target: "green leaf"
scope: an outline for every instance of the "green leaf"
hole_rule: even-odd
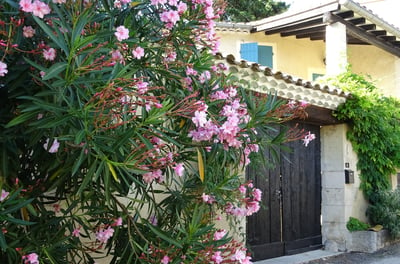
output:
[[[147,225],[151,231],[157,235],[157,236],[173,245],[177,246],[179,248],[183,248],[182,244],[181,244],[177,241],[173,239],[165,232],[157,228],[149,223]]]
[[[59,62],[50,67],[42,79],[44,80],[48,80],[53,78],[53,77],[57,76],[57,75],[65,70],[67,66],[67,63],[65,62]]]
[[[23,113],[11,120],[5,127],[5,128],[9,128],[20,124],[37,116],[37,113],[33,112],[25,112],[27,113]]]
[[[8,214],[16,211],[20,209],[21,208],[22,208],[31,203],[34,199],[32,198],[24,201],[22,201],[17,204],[6,209],[2,211],[2,214]]]
[[[2,251],[6,251],[7,247],[7,245],[4,235],[2,231],[0,231],[0,249],[1,247]]]

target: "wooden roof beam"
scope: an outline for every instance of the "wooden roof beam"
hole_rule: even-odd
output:
[[[287,31],[295,30],[320,25],[323,21],[323,19],[320,15],[320,17],[309,20],[301,21],[303,22],[293,23],[289,25],[281,26],[269,29],[268,28],[265,32],[266,35],[270,35]]]
[[[354,12],[350,10],[346,11],[338,12],[335,12],[335,15],[339,16],[345,19],[348,18],[354,17]]]
[[[363,25],[358,25],[358,27],[363,29],[366,30],[374,30],[376,29],[376,25],[374,24],[365,24]]]
[[[355,25],[364,24],[366,23],[366,19],[363,17],[357,17],[359,18],[355,18],[345,19],[345,20]]]
[[[318,32],[325,31],[325,25],[321,25],[323,26],[319,26],[307,28],[299,30],[295,30],[283,32],[281,34],[282,37],[284,37],[296,35],[306,34]]]
[[[302,34],[296,35],[296,38],[299,39],[306,38],[310,38],[312,40],[321,40],[325,39],[325,31],[323,32],[317,32],[309,34]]]

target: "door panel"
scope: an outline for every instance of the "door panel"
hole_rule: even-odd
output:
[[[258,260],[310,250],[321,246],[321,228],[320,223],[321,201],[321,182],[319,126],[300,124],[299,127],[310,131],[316,135],[317,139],[313,141],[306,147],[299,141],[290,142],[286,145],[292,149],[291,153],[285,152],[280,154],[281,158],[279,165],[272,169],[268,168],[247,169],[247,177],[253,180],[256,187],[263,191],[263,207],[260,212],[248,218],[247,227],[248,242],[253,253],[253,259]],[[263,154],[268,158],[270,154],[267,152]]]

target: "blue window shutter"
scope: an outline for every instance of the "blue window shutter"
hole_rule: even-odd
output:
[[[241,59],[246,60],[252,62],[258,62],[258,44],[256,43],[242,43],[240,49],[240,51]]]
[[[314,81],[318,78],[324,76],[324,74],[312,73],[312,80]]]
[[[266,66],[272,68],[273,66],[273,57],[272,46],[259,46],[258,49],[258,63],[263,66]]]

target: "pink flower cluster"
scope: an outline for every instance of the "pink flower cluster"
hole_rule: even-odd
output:
[[[104,228],[96,232],[96,239],[102,244],[103,244],[107,243],[108,239],[109,239],[113,236],[115,229],[114,231],[113,227],[122,225],[122,219],[120,216],[118,219],[114,220],[114,222],[106,228]],[[74,231],[75,233],[75,230]]]
[[[261,190],[255,188],[251,182],[241,185],[238,190],[242,197],[238,199],[238,205],[233,205],[232,203],[228,203],[224,211],[229,215],[240,217],[245,216],[249,216],[259,211],[262,194]]]
[[[50,7],[45,3],[39,0],[35,0],[33,3],[32,0],[20,0],[19,5],[22,11],[29,13],[31,13],[35,16],[42,18],[46,15],[50,13],[51,11]]]
[[[208,105],[204,102],[199,102],[196,104],[199,109],[193,113],[192,121],[196,128],[190,131],[188,137],[191,137],[194,142],[200,142],[205,141],[215,143],[222,143],[227,150],[230,147],[238,149],[244,147],[243,163],[246,165],[250,163],[248,156],[253,152],[258,152],[258,145],[254,144],[251,144],[247,134],[243,133],[241,127],[245,125],[249,122],[250,118],[248,114],[246,105],[240,102],[241,98],[237,93],[235,87],[230,86],[220,90],[217,86],[209,98],[213,101],[220,101],[224,104],[218,115],[220,121],[218,122],[216,117],[212,116],[210,119],[208,116]],[[197,73],[196,71],[189,67],[185,70],[188,77]],[[204,78],[209,80],[208,74],[206,74]],[[199,80],[202,82],[203,78]]]
[[[198,6],[201,10],[205,17],[201,22],[201,25],[195,33],[198,40],[202,39],[206,41],[214,54],[219,51],[220,44],[219,40],[216,36],[215,29],[215,20],[218,19],[223,12],[223,10],[218,9],[216,10],[213,5],[214,0],[192,0],[192,2]]]
[[[155,6],[159,6],[163,9],[160,15],[160,20],[165,23],[165,27],[168,29],[172,29],[181,18],[181,14],[183,14],[187,9],[187,4],[183,2],[175,0],[151,0],[151,4]],[[165,10],[165,8],[168,3],[169,8]]]
[[[99,242],[103,244],[103,243],[107,243],[108,239],[112,237],[114,232],[114,229],[110,226],[106,229],[102,229],[96,232],[96,238]]]
[[[39,257],[36,253],[32,253],[22,256],[23,263],[26,264],[39,264],[38,256]]]

